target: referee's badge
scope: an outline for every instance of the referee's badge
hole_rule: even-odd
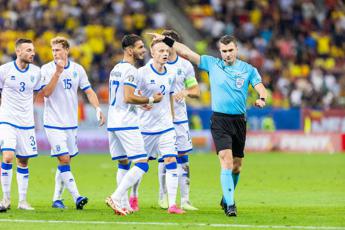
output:
[[[238,88],[242,88],[244,84],[244,79],[240,78],[236,78],[236,87]]]

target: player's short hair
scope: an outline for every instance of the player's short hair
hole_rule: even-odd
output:
[[[179,34],[175,31],[173,30],[164,30],[162,34],[163,35],[169,37],[178,42],[182,41],[180,39],[180,38]]]
[[[16,40],[15,45],[16,48],[20,46],[21,44],[28,43],[33,43],[32,40],[23,38],[20,38]]]
[[[142,38],[139,36],[135,34],[127,34],[129,35],[125,35],[122,40],[122,46],[123,50],[128,47],[132,46],[132,48],[137,41],[142,41]]]
[[[155,39],[157,40],[153,40],[150,45],[151,48],[155,45],[159,43],[163,43],[163,40],[159,39]]]
[[[229,35],[225,35],[221,37],[218,42],[224,44],[224,45],[228,45],[229,43],[233,42],[236,47],[237,45],[237,39],[233,36]]]
[[[56,37],[52,39],[51,40],[51,46],[58,44],[61,44],[63,48],[68,49],[70,48],[70,45],[67,39],[68,38],[62,37]]]

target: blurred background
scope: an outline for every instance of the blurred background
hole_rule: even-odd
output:
[[[71,59],[83,65],[106,114],[108,99],[108,79],[111,68],[122,59],[121,39],[124,34],[133,33],[143,36],[148,46],[150,41],[146,33],[151,31],[160,32],[167,28],[177,30],[185,43],[198,53],[219,56],[215,42],[224,34],[232,34],[238,38],[239,58],[248,62],[257,68],[270,95],[265,109],[257,109],[252,106],[258,95],[251,89],[248,96],[247,111],[248,138],[246,147],[247,151],[263,152],[272,151],[291,151],[307,153],[322,152],[333,153],[345,150],[345,99],[345,5],[343,1],[331,0],[273,0],[269,1],[235,0],[231,1],[221,0],[149,0],[142,1],[129,0],[0,0],[0,65],[13,60],[16,39],[22,37],[33,39],[36,50],[35,64],[41,65],[52,60],[50,39],[58,35],[67,36],[72,46],[70,51]],[[197,100],[187,100],[189,117],[195,152],[208,152],[214,150],[209,130],[210,104],[209,80],[207,74],[196,69],[197,77],[201,90],[201,98]],[[79,102],[79,147],[81,151],[108,152],[106,127],[97,128],[94,109],[89,106],[85,97],[81,91]],[[48,150],[49,146],[44,135],[42,120],[43,100],[41,95],[35,105],[36,120],[39,142],[39,149]],[[145,60],[150,59],[149,52]]]

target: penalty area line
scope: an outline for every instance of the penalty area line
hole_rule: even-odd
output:
[[[59,224],[63,223],[70,224],[82,224],[105,225],[143,225],[166,226],[184,226],[207,227],[221,228],[228,227],[245,228],[276,229],[305,229],[336,230],[345,230],[345,227],[329,226],[303,226],[281,225],[261,225],[239,224],[226,224],[192,223],[183,223],[161,222],[131,222],[113,221],[115,222],[107,221],[84,221],[62,220],[42,220],[8,219],[0,219],[0,222],[17,223],[42,223]]]

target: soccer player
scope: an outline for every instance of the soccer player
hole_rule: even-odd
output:
[[[170,50],[169,60],[165,66],[169,71],[170,69],[176,73],[175,86],[175,91],[174,95],[175,99],[174,104],[174,121],[173,121],[176,133],[176,140],[178,155],[177,160],[178,172],[181,200],[181,208],[185,210],[199,210],[192,205],[189,198],[190,184],[190,176],[188,152],[192,151],[192,142],[190,136],[185,98],[185,97],[198,98],[200,94],[199,86],[196,80],[193,66],[189,61],[177,55],[175,49]],[[165,179],[166,168],[165,170],[163,159],[159,159],[158,171],[159,183],[159,206],[164,209],[167,209],[167,199]],[[171,38],[177,41],[180,41],[179,35],[174,30],[165,30],[162,34]]]
[[[144,141],[139,129],[139,118],[136,105],[140,105],[157,103],[161,101],[163,96],[160,92],[156,93],[146,97],[134,94],[138,84],[138,72],[135,66],[137,60],[143,60],[146,50],[142,38],[134,34],[124,36],[122,40],[123,56],[123,60],[114,67],[110,74],[109,83],[109,88],[110,94],[109,99],[108,122],[108,131],[110,151],[113,160],[118,160],[117,183],[117,190],[110,196],[106,200],[107,205],[113,209],[117,215],[126,215],[136,210],[132,210],[128,201],[128,189],[134,185],[148,170],[148,156],[144,147]],[[135,166],[130,168],[130,161],[135,162]]]
[[[75,202],[77,209],[83,209],[83,206],[88,202],[88,198],[80,195],[70,167],[71,157],[78,155],[77,138],[78,118],[77,114],[78,104],[78,94],[77,96],[78,87],[85,92],[90,103],[96,110],[96,115],[100,126],[104,124],[105,118],[99,107],[98,99],[89,82],[84,68],[80,65],[68,59],[70,45],[66,38],[62,37],[56,37],[51,40],[52,49],[54,60],[42,66],[41,71],[44,86],[43,90],[45,107],[44,112],[44,126],[47,137],[51,147],[51,156],[57,157],[59,164],[57,168],[55,179],[55,189],[52,208],[65,208],[61,198],[64,186],[71,194]]]
[[[246,120],[245,116],[246,110],[246,102],[249,84],[258,92],[259,96],[255,103],[257,107],[261,108],[265,106],[265,101],[267,97],[267,93],[265,88],[261,81],[261,77],[256,68],[249,64],[236,58],[238,50],[236,38],[229,35],[222,36],[218,42],[221,59],[206,55],[200,55],[196,53],[183,44],[163,35],[151,33],[155,39],[163,40],[163,42],[169,46],[174,48],[178,54],[185,57],[196,65],[201,69],[207,71],[209,75],[211,88],[213,114],[211,118],[211,131],[221,166],[221,173],[220,177],[223,194],[221,204],[227,216],[237,216],[237,211],[234,200],[234,190],[238,182],[239,176],[244,155],[244,150],[246,135]]]
[[[3,159],[1,165],[1,182],[3,194],[3,199],[0,204],[0,208],[4,211],[10,208],[11,203],[11,199],[10,195],[13,170],[12,169],[12,163],[15,156],[17,159],[17,178],[19,198],[18,208],[26,210],[35,210],[26,200],[29,178],[29,173],[28,164],[29,158],[37,156],[37,149],[34,125],[34,115],[33,111],[34,91],[39,91],[41,87],[41,81],[40,68],[32,64],[35,54],[34,47],[31,40],[21,38],[17,40],[15,46],[16,60],[0,66],[0,83],[1,95],[0,118],[0,147],[3,155]]]
[[[177,155],[176,148],[176,134],[173,125],[173,99],[172,95],[175,83],[175,73],[168,71],[165,65],[168,60],[170,49],[168,46],[161,41],[157,40],[152,42],[151,47],[152,63],[148,63],[137,71],[141,82],[138,88],[142,93],[142,95],[147,97],[156,93],[160,93],[164,96],[161,102],[152,106],[151,110],[141,110],[140,115],[140,127],[144,140],[146,152],[150,154],[150,158],[162,157],[164,160],[166,171],[166,182],[168,198],[168,213],[175,214],[181,214],[185,212],[176,206],[176,197],[178,184],[177,169],[177,164],[176,159]]]

